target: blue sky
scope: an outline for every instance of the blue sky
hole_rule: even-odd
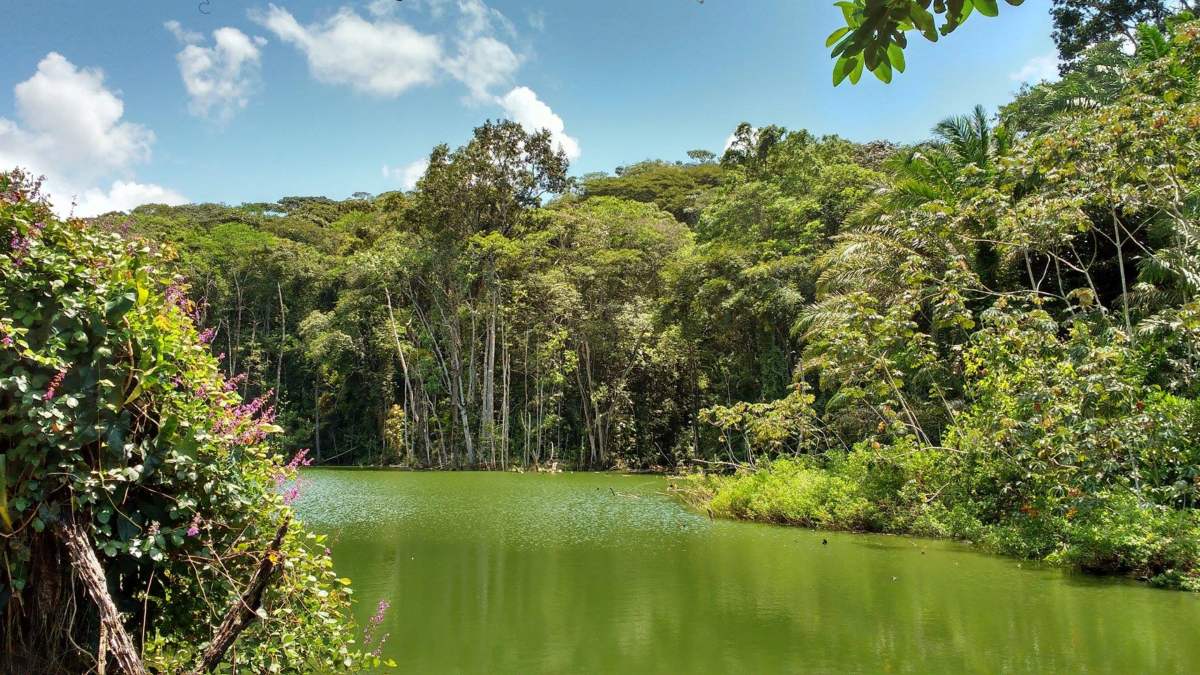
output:
[[[1030,0],[992,20],[978,15],[935,46],[914,37],[907,55],[908,71],[886,86],[867,76],[858,86],[832,87],[825,36],[840,24],[840,11],[824,0],[485,0],[277,0],[273,3],[225,0],[116,0],[89,2],[2,0],[5,19],[0,42],[0,165],[19,163],[46,174],[58,205],[75,195],[82,215],[146,201],[270,201],[286,195],[347,196],[356,191],[376,193],[410,184],[430,148],[437,143],[461,144],[485,118],[513,117],[527,125],[549,125],[573,157],[573,173],[600,171],[648,158],[681,159],[693,147],[720,151],[732,128],[742,121],[838,134],[856,140],[920,140],[936,120],[980,103],[991,108],[1009,99],[1021,82],[1054,70],[1047,0]]]

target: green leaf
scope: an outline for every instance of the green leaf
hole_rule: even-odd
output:
[[[849,75],[849,79],[852,84],[856,84],[860,81],[864,68],[864,62],[860,59],[856,59],[856,65]]]
[[[996,17],[999,13],[999,9],[996,0],[974,0],[974,6],[982,15],[990,17]]]
[[[938,39],[938,33],[936,29],[933,15],[916,3],[911,4],[911,15],[914,24],[917,28],[929,41],[936,42]]]
[[[839,85],[850,73],[854,66],[854,62],[860,60],[856,57],[849,57],[843,56],[836,61],[833,70],[832,82],[834,86]]]
[[[892,79],[892,66],[886,61],[880,61],[877,66],[872,72],[879,80],[885,83],[890,83]]]
[[[906,66],[904,52],[902,48],[895,44],[889,46],[887,51],[888,59],[895,70],[899,72],[904,72]]]
[[[826,47],[832,47],[843,36],[851,30],[850,27],[846,26],[836,30],[826,39]]]
[[[844,18],[849,26],[857,26],[857,20],[855,15],[857,11],[857,7],[855,3],[844,0],[834,3],[834,4],[842,10]]]
[[[135,295],[132,293],[128,293],[106,303],[105,308],[105,315],[110,320],[114,320],[119,318],[129,311],[133,306],[135,302]]]

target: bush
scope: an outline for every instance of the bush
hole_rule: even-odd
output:
[[[1185,587],[1200,591],[1200,515],[1191,510],[1185,511],[1140,504],[1131,493],[1098,495],[1093,505],[1079,512],[1066,529],[1066,546],[1051,556],[1052,560],[1074,565],[1091,572],[1130,575],[1162,586]]]
[[[287,465],[266,439],[281,429],[273,424],[269,397],[242,402],[197,333],[183,287],[162,269],[164,260],[147,247],[96,231],[83,222],[57,220],[38,195],[38,185],[19,172],[0,174],[0,461],[0,549],[6,568],[0,579],[0,641],[9,646],[0,671],[86,671],[93,658],[80,647],[98,644],[98,622],[93,603],[75,589],[55,530],[58,523],[71,522],[84,527],[102,563],[110,592],[142,646],[148,666],[169,671],[194,663],[221,617],[242,591],[279,526],[291,513],[280,485],[293,477],[298,461]],[[351,627],[343,618],[351,592],[337,580],[320,540],[293,523],[282,545],[283,573],[266,592],[260,617],[237,641],[236,666],[252,672],[326,670],[353,664]]]
[[[858,485],[851,481],[796,459],[780,459],[759,470],[736,477],[717,479],[710,507],[715,514],[745,519],[831,529],[868,530],[877,520],[878,514]]]

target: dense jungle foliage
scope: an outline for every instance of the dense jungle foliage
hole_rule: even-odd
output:
[[[1114,43],[1099,43],[1060,81],[1026,88],[993,120],[981,109],[937,123],[930,141],[906,148],[885,142],[862,144],[775,127],[740,126],[723,155],[694,150],[686,162],[647,161],[573,181],[549,137],[506,122],[485,124],[462,148],[437,147],[416,190],[344,200],[294,196],[270,204],[150,206],[102,219],[104,226],[174,250],[212,348],[244,399],[271,394],[288,449],[310,446],[318,463],[501,468],[561,462],[591,468],[755,467],[754,476],[689,483],[693,496],[730,515],[834,527],[918,532],[988,541],[1001,550],[1194,587],[1199,583],[1196,337],[1200,324],[1196,219],[1200,110],[1197,106],[1198,25],[1182,15],[1163,31],[1143,25],[1134,54]]]
[[[287,461],[267,439],[277,432],[270,394],[243,400],[204,344],[193,320],[196,309],[166,261],[145,246],[82,223],[56,219],[38,193],[39,184],[19,172],[0,173],[0,236],[7,245],[0,259],[0,532],[0,671],[15,673],[89,672],[99,668],[94,646],[105,641],[97,605],[71,577],[84,562],[69,552],[68,528],[78,527],[102,558],[108,594],[135,637],[145,667],[156,672],[184,672],[199,662],[214,640],[214,628],[242,594],[265,555],[281,568],[262,596],[256,619],[241,635],[226,665],[249,672],[311,672],[379,663],[378,656],[357,654],[355,632],[345,619],[351,591],[334,573],[322,539],[289,522],[297,469],[307,461],[303,452]]]

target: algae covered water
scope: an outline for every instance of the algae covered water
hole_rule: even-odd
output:
[[[354,580],[359,622],[366,622],[382,598],[391,604],[379,632],[389,635],[383,651],[409,673],[576,673],[1079,672],[1102,673],[1193,672],[1200,659],[1200,597],[1042,567],[978,553],[961,544],[910,538],[836,533],[714,520],[689,511],[665,493],[667,478],[605,474],[414,473],[372,470],[309,470],[298,509],[314,530],[329,534],[337,572]]]

